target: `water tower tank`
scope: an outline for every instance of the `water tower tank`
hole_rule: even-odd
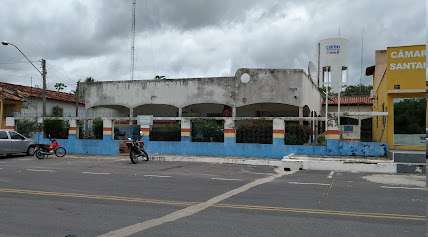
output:
[[[320,64],[319,72],[321,83],[325,86],[329,85],[332,89],[336,93],[340,91],[346,79],[346,74],[348,67],[348,40],[343,38],[329,38],[320,41],[319,46],[319,56]],[[327,72],[330,71],[329,76],[330,80],[328,80]]]

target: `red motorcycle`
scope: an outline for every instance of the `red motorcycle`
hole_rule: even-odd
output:
[[[56,154],[56,157],[64,157],[66,154],[66,149],[59,144],[56,140],[57,139],[50,139],[51,143],[52,144],[40,144],[36,145],[36,147],[35,156],[39,159],[43,159],[50,155]]]

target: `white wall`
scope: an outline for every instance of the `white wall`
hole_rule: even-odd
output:
[[[278,103],[301,107],[308,105],[311,110],[315,110],[319,114],[321,107],[320,93],[315,85],[301,69],[238,69],[234,77],[207,78],[152,80],[126,81],[103,81],[91,83],[82,83],[85,92],[86,108],[101,107],[121,106],[129,108],[134,108],[141,105],[151,104],[155,104],[171,105],[177,108],[203,103],[211,103],[227,105],[233,107],[237,107],[259,103]],[[241,82],[240,77],[243,73],[249,74],[251,78],[248,83]]]
[[[341,105],[341,112],[372,112],[372,106],[370,105],[362,105],[358,106],[354,105],[350,106],[346,105]],[[329,105],[328,108],[329,113],[339,112],[338,111],[338,106],[336,105]],[[323,115],[325,115],[325,105],[323,105],[322,112]]]
[[[26,116],[41,116],[43,111],[43,103],[42,99],[36,98],[32,98],[24,102],[21,108],[21,115]],[[46,104],[46,110],[47,116],[51,116],[53,108],[57,106],[63,108],[63,115],[66,116],[75,116],[75,103],[70,103],[66,102],[47,99]],[[79,115],[84,116],[84,113],[85,109],[84,105],[79,105]]]

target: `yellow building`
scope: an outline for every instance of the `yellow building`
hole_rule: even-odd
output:
[[[378,116],[373,118],[373,123],[372,127],[374,140],[387,143],[390,150],[404,150],[425,151],[425,128],[427,127],[426,112],[426,60],[425,53],[426,45],[413,45],[409,46],[388,47],[386,50],[377,50],[375,54],[375,61],[376,65],[366,69],[366,75],[373,75],[373,112],[388,112],[386,117]]]

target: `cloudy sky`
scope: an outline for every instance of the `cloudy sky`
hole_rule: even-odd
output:
[[[310,60],[316,62],[317,42],[323,38],[341,36],[349,40],[350,81],[357,84],[360,78],[361,35],[364,39],[363,67],[373,64],[374,50],[396,45],[420,44],[426,41],[425,22],[425,2],[420,0],[258,0],[137,0],[136,21],[136,58],[135,79],[152,79],[156,75],[164,75],[170,78],[232,75],[239,67],[270,68],[306,68]],[[47,59],[48,85],[51,89],[56,82],[63,82],[72,88],[77,80],[90,76],[98,80],[130,80],[131,0],[44,0],[40,1],[26,0],[2,0],[0,11],[0,39],[15,43],[38,65],[41,57]],[[13,47],[0,46],[0,81],[31,85],[41,85],[40,76]],[[363,83],[369,83],[370,78],[364,76]]]

